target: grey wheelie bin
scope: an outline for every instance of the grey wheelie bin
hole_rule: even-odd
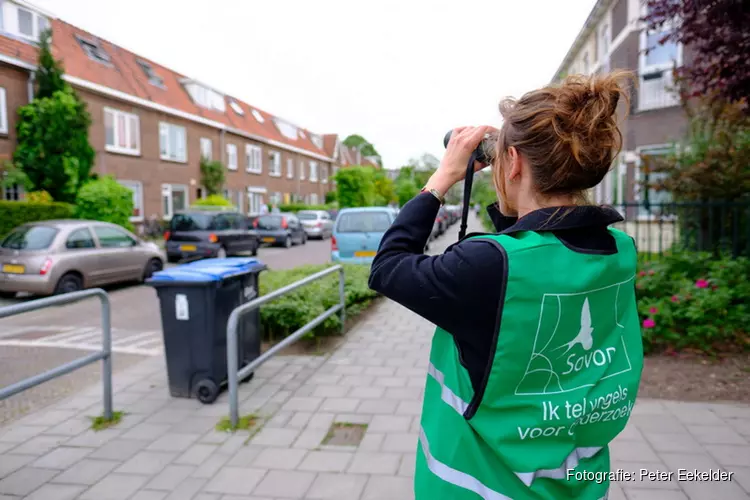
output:
[[[156,290],[160,303],[169,388],[172,397],[195,397],[204,404],[214,403],[227,379],[227,368],[226,333],[229,316],[234,309],[259,295],[258,274],[267,267],[255,258],[225,258],[198,261],[157,272],[146,282]],[[244,367],[259,356],[261,346],[259,309],[242,317],[238,330],[239,357],[237,366]]]

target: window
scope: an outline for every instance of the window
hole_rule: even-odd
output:
[[[43,250],[50,247],[58,233],[58,229],[49,226],[41,225],[24,225],[12,231],[2,242],[1,248],[17,250]]]
[[[320,135],[314,134],[310,134],[311,141],[315,144],[315,146],[319,148],[319,149],[323,149],[323,139]]]
[[[201,157],[208,161],[212,161],[212,143],[211,139],[207,138],[200,138],[200,145]]]
[[[130,220],[133,221],[143,219],[143,194],[142,185],[139,181],[118,180],[118,183],[131,190],[133,198],[133,213]]]
[[[604,24],[599,31],[599,37],[597,46],[598,50],[598,56],[597,58],[599,62],[605,61],[603,60],[608,57],[610,45],[610,30],[608,24]]]
[[[647,110],[674,106],[679,104],[679,97],[673,89],[672,67],[682,65],[682,47],[673,41],[669,41],[662,45],[658,42],[673,29],[672,24],[668,22],[657,31],[642,30],[640,34],[640,47],[639,68],[640,78],[637,101],[639,110]]]
[[[164,88],[164,83],[163,78],[156,74],[151,64],[145,61],[138,59],[137,62],[144,72],[148,78],[149,82],[153,85],[159,87]]]
[[[678,60],[678,46],[676,42],[670,41],[662,45],[659,44],[659,40],[666,35],[666,30],[659,32],[651,32],[646,35],[646,48],[648,52],[645,56],[645,67],[662,66],[671,66],[673,62]]]
[[[227,144],[226,148],[227,154],[227,168],[230,170],[237,170],[238,166],[237,151],[237,146],[233,144]]]
[[[589,60],[589,55],[587,51],[583,56],[583,73],[585,74],[589,74],[590,69]]]
[[[123,231],[113,227],[105,226],[94,226],[94,231],[101,247],[104,248],[119,248],[135,246],[136,242],[132,237]]]
[[[136,155],[140,155],[140,142],[139,119],[137,115],[109,108],[105,108],[105,126],[106,150],[111,152]]]
[[[8,134],[8,117],[7,108],[6,93],[6,89],[0,86],[0,133]]]
[[[268,152],[269,168],[269,175],[276,177],[280,177],[282,175],[281,168],[281,153],[274,151]]]
[[[653,146],[640,149],[640,155],[638,163],[639,168],[636,173],[636,198],[639,203],[639,217],[648,218],[648,217],[669,215],[670,209],[667,205],[672,202],[672,196],[670,192],[658,188],[658,184],[668,175],[666,172],[653,172],[649,173],[647,167],[650,161],[658,161],[658,157],[669,154],[673,149],[665,146]]]
[[[335,183],[335,178],[339,170],[339,167],[337,166],[333,166],[332,170],[332,174],[334,183]]]
[[[357,212],[348,212],[340,215],[337,225],[337,232],[346,233],[375,232],[385,232],[391,226],[391,220],[389,214],[383,211],[361,211]]]
[[[274,118],[274,122],[276,126],[283,136],[291,140],[296,140],[298,135],[298,128],[292,124],[278,118]]]
[[[293,179],[294,177],[294,162],[293,158],[288,158],[287,161],[287,178],[289,179]]]
[[[160,138],[160,151],[161,159],[170,161],[183,162],[187,162],[186,141],[186,131],[185,127],[179,126],[172,124],[162,122],[159,124]]]
[[[328,166],[326,165],[322,165],[321,168],[321,179],[323,183],[328,183]]]
[[[260,147],[252,145],[246,144],[246,171],[250,173],[254,173],[258,174],[262,173],[262,152]]]
[[[11,185],[7,185],[3,187],[3,199],[6,201],[20,201],[23,191],[22,187],[18,184],[13,184]]]
[[[301,180],[305,180],[306,176],[305,175],[305,165],[304,161],[300,161],[299,164],[299,179]]]
[[[19,6],[11,6],[17,9],[17,30],[15,34],[28,39],[36,41],[39,40],[41,33],[46,30],[49,26],[47,19],[43,16],[34,12]]]
[[[318,180],[318,163],[314,161],[310,161],[309,165],[310,167],[310,173],[309,180],[312,182],[317,182]]]
[[[310,201],[312,205],[317,205],[319,202],[318,194],[317,193],[314,193],[310,194]]]
[[[265,119],[264,118],[258,110],[253,109],[252,112],[254,118],[260,123],[264,123]]]
[[[109,63],[110,59],[108,55],[100,45],[97,41],[89,40],[84,39],[80,37],[77,37],[79,43],[82,48],[89,58],[95,61],[103,63]]]
[[[281,204],[282,200],[282,193],[278,192],[275,192],[271,194],[270,199],[271,204],[277,206]]]
[[[186,186],[180,185],[163,184],[162,187],[162,204],[163,216],[165,219],[169,219],[173,216],[175,212],[187,209],[188,201],[188,191]]]
[[[88,228],[82,228],[74,231],[68,236],[65,245],[67,249],[86,249],[95,248],[95,245],[92,234]]]
[[[248,214],[259,214],[261,210],[261,205],[264,204],[264,196],[266,192],[266,188],[250,187],[247,188],[248,206]]]
[[[239,104],[239,103],[233,100],[230,100],[230,106],[233,110],[236,113],[241,116],[244,116],[244,111]]]
[[[185,87],[195,103],[202,107],[223,112],[226,110],[226,102],[224,96],[218,92],[204,86],[196,82],[190,82],[185,84]]]

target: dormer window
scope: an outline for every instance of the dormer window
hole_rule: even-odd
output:
[[[159,87],[164,88],[164,83],[163,78],[156,74],[151,64],[145,61],[141,60],[137,60],[138,65],[140,66],[148,78],[149,82],[153,85]]]
[[[244,111],[241,107],[238,102],[234,100],[230,100],[229,104],[235,113],[241,116],[244,116]]]
[[[223,113],[226,111],[226,102],[223,94],[198,83],[193,81],[189,81],[184,85],[187,91],[195,103],[200,106],[207,109],[219,111]]]
[[[110,61],[110,57],[99,44],[97,41],[84,39],[85,38],[78,37],[78,41],[84,51],[88,56],[91,59],[98,62],[108,64]]]
[[[260,112],[254,109],[252,111],[253,117],[260,123],[264,123],[265,119],[264,118],[260,113]]]
[[[298,135],[298,128],[291,124],[280,119],[275,119],[274,121],[278,129],[283,136],[291,140],[296,140]]]
[[[310,137],[315,146],[319,148],[319,149],[323,149],[323,138],[319,135],[315,134],[311,134]]]
[[[306,137],[305,133],[303,132],[305,131],[300,130],[299,133],[300,138],[305,139]]]
[[[49,28],[49,22],[45,16],[37,12],[13,3],[0,4],[0,12],[2,24],[2,30],[18,37],[35,42],[39,40],[41,33]]]

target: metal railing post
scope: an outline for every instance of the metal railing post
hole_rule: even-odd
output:
[[[342,266],[339,271],[339,298],[341,309],[340,319],[341,321],[341,334],[343,335],[345,332],[346,312],[345,291],[345,272]]]
[[[343,266],[336,265],[250,301],[234,309],[230,315],[227,325],[227,381],[229,401],[229,416],[231,427],[236,428],[239,422],[239,414],[238,391],[239,380],[251,374],[260,366],[279,352],[298,340],[303,336],[335,313],[340,312],[342,319],[342,333],[345,319],[345,277]],[[241,317],[265,304],[337,271],[339,275],[339,303],[325,311],[269,349],[240,370],[238,370],[239,349],[238,330]]]
[[[36,300],[15,304],[0,308],[0,319],[53,306],[62,305],[77,302],[96,295],[101,302],[102,320],[102,350],[93,354],[79,358],[42,373],[33,376],[6,387],[0,388],[0,401],[48,381],[67,374],[95,362],[102,361],[104,417],[109,421],[113,415],[111,347],[111,305],[108,294],[103,290],[97,288],[48,297]]]

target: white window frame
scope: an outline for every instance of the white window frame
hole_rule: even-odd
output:
[[[268,151],[269,165],[269,176],[274,177],[282,177],[281,164],[281,153],[277,151]]]
[[[591,69],[589,57],[589,53],[587,50],[583,55],[582,57],[583,73],[587,75],[589,74]]]
[[[24,190],[23,186],[19,184],[13,184],[11,185],[7,185],[2,187],[2,199],[5,201],[23,201]]]
[[[164,206],[164,196],[168,197],[169,201],[168,205],[169,213],[163,213],[163,219],[170,220],[173,216],[175,211],[174,202],[174,191],[184,191],[185,195],[185,209],[189,208],[190,204],[189,197],[189,190],[187,185],[177,184],[162,184],[162,194],[161,198],[162,210]]]
[[[318,205],[319,203],[319,198],[317,193],[310,193],[309,197],[310,201],[310,205]]]
[[[309,178],[310,182],[318,182],[318,162],[310,160],[312,161],[309,162],[310,174]]]
[[[287,158],[287,168],[286,166],[287,172],[287,178],[289,179],[293,179],[294,177],[294,159],[292,158]]]
[[[260,206],[264,204],[267,191],[266,187],[261,187],[247,186],[248,209],[247,214],[260,214]],[[254,210],[255,207],[258,210]]]
[[[167,122],[159,122],[159,136],[160,158],[165,161],[180,163],[187,163],[187,130],[185,126],[177,125]],[[181,129],[182,133],[181,135],[182,139],[181,144],[176,145],[175,155],[172,155],[172,146],[169,141],[170,136],[169,132],[171,128]],[[166,154],[161,153],[165,134],[167,139],[167,150]],[[182,150],[180,156],[180,145]]]
[[[135,156],[139,156],[141,151],[140,128],[140,120],[138,115],[109,107],[104,107],[104,114],[105,138],[105,150],[114,153]],[[130,144],[133,132],[135,134],[136,144],[135,148],[117,146],[117,140],[119,133],[119,117],[123,116],[126,124],[125,137],[126,144]],[[108,113],[112,116],[113,138],[116,144],[107,144],[106,123]],[[131,130],[131,125],[133,117],[135,120],[135,131]]]
[[[299,165],[299,180],[305,180],[306,178],[306,166],[304,160],[300,160]]]
[[[321,182],[325,184],[329,183],[328,182],[329,175],[328,174],[328,165],[322,164],[320,166]]]
[[[262,159],[262,151],[261,147],[254,145],[246,144],[245,150],[246,168],[246,172],[251,173],[257,174],[261,174],[263,170]]]
[[[611,31],[609,23],[607,22],[601,25],[597,31],[597,60],[600,66],[603,64],[604,60],[608,58],[611,47]]]
[[[128,188],[133,192],[134,202],[134,208],[139,209],[139,215],[130,217],[130,222],[140,222],[144,220],[144,208],[143,185],[141,181],[125,180],[118,179],[117,182],[124,187]]]
[[[201,157],[208,161],[212,161],[213,157],[213,149],[212,151],[213,145],[211,138],[200,137],[200,145]]]
[[[230,143],[226,144],[227,164],[227,169],[235,171],[238,169],[238,160],[237,145]]]
[[[9,130],[8,121],[7,102],[6,95],[6,90],[4,87],[0,87],[0,133],[4,134],[8,134]]]
[[[673,144],[664,143],[660,144],[646,145],[636,147],[636,160],[635,164],[636,168],[634,174],[634,199],[637,203],[637,221],[655,221],[660,219],[655,214],[644,214],[641,210],[641,204],[644,200],[643,194],[642,177],[642,164],[641,155],[647,151],[657,151],[662,150],[667,154],[674,146]],[[668,216],[661,217],[661,220],[676,220],[676,216]]]
[[[15,5],[16,9],[16,35],[24,39],[34,41],[39,41],[41,33],[39,29],[39,19],[44,17],[46,26],[49,29],[49,20],[44,16],[34,11],[19,5]],[[28,12],[31,16],[32,20],[32,35],[23,34],[20,30],[20,12],[22,11]],[[0,8],[2,8],[2,4],[0,4]]]
[[[648,106],[644,107],[644,97],[649,88],[644,83],[645,81],[644,76],[651,75],[661,72],[660,80],[662,81],[663,92],[667,92],[666,87],[673,84],[671,72],[675,64],[679,67],[683,65],[683,45],[680,43],[676,43],[676,60],[655,64],[648,64],[645,50],[648,46],[648,35],[655,33],[663,33],[674,28],[671,23],[666,23],[658,31],[654,30],[641,29],[639,36],[639,64],[638,106],[639,110],[661,109],[675,106],[679,104],[679,100],[673,96],[673,101],[660,106]],[[647,5],[643,5],[641,9],[642,16],[645,17],[648,13]]]

